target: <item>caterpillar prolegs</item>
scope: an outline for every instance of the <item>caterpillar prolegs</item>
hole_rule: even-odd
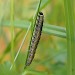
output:
[[[37,47],[40,39],[43,25],[44,17],[43,13],[41,12],[39,12],[37,17],[36,21],[35,25],[36,24],[34,28],[33,34],[31,39],[29,48],[27,57],[25,65],[25,67],[30,65],[34,57],[36,50]]]

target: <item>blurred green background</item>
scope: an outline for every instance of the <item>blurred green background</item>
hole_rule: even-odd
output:
[[[28,34],[26,38],[26,40],[17,59],[15,63],[15,67],[17,67],[9,72],[10,65],[12,64],[11,59],[11,44],[10,44],[12,39],[11,38],[11,32],[10,22],[11,24],[10,18],[11,14],[10,8],[11,10],[10,5],[11,5],[10,0],[0,0],[0,72],[1,70],[0,75],[5,75],[7,71],[7,75],[11,75],[9,74],[16,75],[48,75],[66,75],[66,65],[67,59],[66,61],[67,51],[66,42],[66,38],[60,37],[55,36],[46,32],[46,33],[43,32],[37,49],[36,52],[35,57],[31,65],[23,72],[24,64],[25,64],[26,56],[28,49],[30,38],[31,37],[30,32]],[[23,38],[26,33],[27,29],[27,28],[32,20],[33,17],[36,11],[39,1],[40,0],[14,0],[14,50],[15,56],[21,44]],[[64,4],[63,0],[42,0],[41,9],[41,10],[44,14],[44,22],[45,24],[63,27],[65,28],[65,23],[64,8]],[[62,35],[61,32],[60,34]]]

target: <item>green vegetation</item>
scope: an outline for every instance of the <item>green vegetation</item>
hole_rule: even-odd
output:
[[[73,0],[0,0],[0,38],[0,75],[75,75],[75,53],[75,32],[75,26],[74,19],[75,14],[74,7],[75,1]],[[30,66],[29,66],[24,70],[25,63],[28,51],[28,49],[32,34],[35,24],[36,18],[38,14],[39,11],[42,11],[44,15],[44,24],[42,34],[38,47],[36,51],[35,57],[33,61]]]

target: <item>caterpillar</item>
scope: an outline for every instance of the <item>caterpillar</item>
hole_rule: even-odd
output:
[[[34,29],[32,37],[30,43],[27,57],[25,65],[24,69],[25,67],[30,65],[33,59],[38,45],[41,35],[43,25],[44,17],[43,13],[41,12],[39,12],[37,17]]]

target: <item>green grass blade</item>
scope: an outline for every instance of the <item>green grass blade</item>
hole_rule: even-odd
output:
[[[14,57],[14,0],[12,0],[9,2],[11,3],[10,6],[11,11],[10,9],[10,16],[11,26],[10,30],[11,28],[11,60],[13,63]]]
[[[44,28],[47,28],[53,30],[60,31],[66,33],[66,28],[54,25],[46,24],[44,24]]]
[[[61,27],[57,26],[44,23],[43,28],[43,32],[47,34],[58,36],[62,38],[66,38],[66,29],[63,27]],[[26,28],[27,29],[30,24],[30,22],[29,21],[25,21],[18,20],[14,21],[14,26],[18,28],[22,28],[25,29]],[[8,27],[10,27],[10,22],[8,21],[4,21],[3,24],[3,26]]]
[[[67,62],[68,66],[67,67],[68,71],[68,75],[75,75],[75,29],[74,16],[74,10],[73,6],[74,8],[73,4],[73,0],[64,0],[65,11],[66,21],[66,28],[67,32],[66,30],[67,34],[67,58],[68,58]]]
[[[30,29],[31,25],[30,25],[26,33],[20,46],[16,55],[14,59],[14,61],[10,68],[10,70],[11,70],[14,64],[15,63],[18,56],[24,43],[26,39],[28,33]]]
[[[41,10],[47,6],[51,1],[52,0],[42,0],[40,10]]]
[[[50,29],[47,28],[43,28],[43,32],[47,34],[57,36],[57,37],[66,38],[66,33],[63,33],[63,32]]]

